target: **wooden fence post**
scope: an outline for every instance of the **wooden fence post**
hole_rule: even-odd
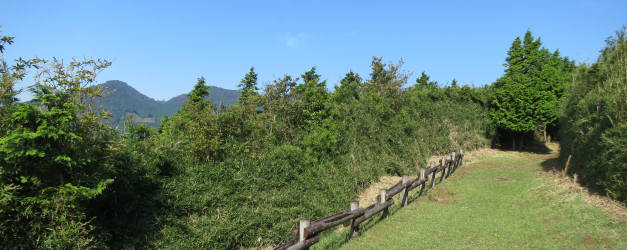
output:
[[[348,236],[349,238],[355,236],[359,233],[359,225],[355,225],[355,219],[358,217],[356,217],[352,219],[350,231]],[[359,207],[359,202],[357,201],[352,201],[350,204],[350,211],[353,211],[358,209]]]
[[[408,197],[408,190],[406,186],[403,190],[403,196],[401,201],[401,205],[402,207],[406,206]],[[404,186],[408,183],[409,179],[407,175],[403,175],[402,178],[402,183]]]
[[[460,164],[459,164],[460,166],[464,164],[463,163],[464,153],[462,149],[460,149]]]
[[[457,150],[457,167],[460,168],[458,167],[462,165],[462,152],[461,150]]]
[[[455,151],[454,150],[451,154],[452,160],[453,171],[455,171],[457,168],[458,159],[455,157],[457,156]]]
[[[433,188],[435,183],[436,172],[433,168],[435,167],[435,164],[432,162],[431,161],[430,168],[433,170],[432,173],[430,187],[431,188]]]
[[[450,154],[448,157],[447,155],[447,162],[448,162],[447,164],[448,170],[446,178],[448,178],[452,172],[453,170],[453,158]]]
[[[440,182],[442,182],[446,174],[446,157],[443,157],[440,161],[440,166],[442,167],[442,171],[440,179]]]
[[[420,169],[419,180],[421,182],[423,182],[420,187],[419,196],[421,196],[423,194],[425,187],[426,184],[425,173],[426,170],[423,168]]]
[[[386,202],[387,190],[385,189],[380,189],[380,199],[379,204],[382,205]],[[381,217],[382,218],[386,218],[388,214],[389,213],[388,208],[385,208]]]
[[[446,155],[442,158],[444,158],[444,170],[445,168],[444,175],[445,173],[444,179],[447,179],[448,178],[448,174],[450,170],[449,165],[449,156]]]

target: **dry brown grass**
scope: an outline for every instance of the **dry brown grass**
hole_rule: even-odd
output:
[[[481,148],[469,152],[465,152],[464,155],[464,164],[466,164],[471,163],[477,159],[481,158],[488,155],[493,155],[497,153],[503,153],[504,151],[494,149],[490,148]],[[427,162],[429,164],[432,162],[437,165],[444,155],[436,155],[428,158]]]
[[[627,207],[623,204],[606,196],[599,195],[591,192],[585,187],[581,186],[576,180],[576,176],[569,176],[558,170],[562,168],[553,165],[553,168],[543,172],[542,176],[551,180],[558,188],[558,189],[553,192],[563,194],[565,201],[579,197],[587,204],[600,208],[609,214],[615,219],[622,222],[627,219]],[[533,160],[542,159],[546,160],[559,158],[559,144],[555,143],[548,143],[547,146],[553,152],[543,155],[537,154],[531,157]]]
[[[378,202],[377,198],[381,189],[387,189],[391,187],[400,181],[402,177],[396,176],[381,176],[377,182],[372,184],[366,189],[358,196],[358,200],[361,207],[366,207],[374,203]]]
[[[573,177],[569,176],[565,176],[562,172],[554,170],[550,170],[543,173],[543,176],[550,179],[559,189],[554,191],[563,195],[565,200],[575,199],[573,198],[579,197],[587,204],[597,207],[605,211],[618,221],[624,222],[627,218],[627,207],[621,203],[608,197],[599,195],[591,192],[586,188],[581,186],[579,183],[575,182]]]
[[[449,121],[445,121],[446,125],[447,123],[449,128],[449,133],[448,135],[449,139],[452,143],[453,148],[459,148],[459,144],[457,139],[458,135],[458,132],[459,128],[450,122]]]

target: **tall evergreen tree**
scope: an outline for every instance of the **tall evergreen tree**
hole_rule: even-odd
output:
[[[322,81],[320,79],[321,75],[316,73],[316,67],[312,67],[310,70],[301,75],[304,83],[297,86],[295,90],[300,96],[303,106],[302,111],[305,118],[305,123],[313,123],[317,124],[328,115],[327,98],[328,100],[328,92],[326,88],[326,80]]]
[[[249,98],[254,96],[257,95],[257,91],[258,89],[257,84],[257,80],[258,74],[254,71],[254,67],[251,67],[249,72],[243,78],[238,86],[241,90],[241,92],[239,98],[239,102],[242,103],[249,99]]]
[[[192,103],[197,103],[202,101],[204,97],[205,97],[209,95],[209,88],[211,88],[204,83],[206,83],[204,77],[200,77],[199,79],[198,77],[197,83],[194,87],[194,89],[188,94],[189,100]]]
[[[416,82],[418,86],[423,87],[433,87],[433,88],[437,87],[437,82],[431,81],[430,82],[430,78],[423,70],[420,77],[416,79]]]
[[[186,110],[192,109],[193,110],[201,110],[206,107],[210,106],[210,101],[205,100],[205,97],[208,97],[209,93],[210,87],[205,84],[206,82],[204,76],[197,79],[197,83],[192,91],[188,94],[189,102],[185,103],[183,109]]]
[[[550,53],[547,49],[542,48],[540,39],[534,39],[530,31],[526,31],[523,41],[518,37],[514,40],[507,54],[505,74],[494,83],[492,97],[490,104],[492,109],[491,114],[492,122],[503,132],[512,138],[514,149],[516,145],[516,138],[522,144],[523,135],[532,132],[538,127],[546,128],[547,125],[555,123],[558,117],[558,108],[568,73],[572,71],[572,62],[566,58],[559,57],[559,52]]]
[[[362,80],[358,73],[351,72],[347,73],[343,79],[341,79],[339,87],[336,84],[334,95],[334,99],[339,102],[345,102],[351,99],[359,99],[359,88],[361,84]]]
[[[453,79],[451,83],[451,88],[456,88],[460,87],[458,85],[458,83],[456,79]]]

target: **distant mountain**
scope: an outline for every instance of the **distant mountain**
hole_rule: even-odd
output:
[[[187,94],[182,94],[165,101],[159,101],[149,97],[139,92],[123,81],[111,80],[97,86],[105,86],[104,97],[96,102],[96,106],[112,113],[112,116],[105,121],[114,126],[122,127],[125,119],[132,114],[136,122],[145,124],[152,127],[159,127],[161,120],[164,116],[171,116],[177,113],[183,104],[187,99]],[[240,91],[224,89],[219,87],[211,86],[208,99],[217,105],[223,104],[227,106],[237,103]]]

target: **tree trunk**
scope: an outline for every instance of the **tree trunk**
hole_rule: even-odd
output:
[[[516,150],[516,146],[515,148],[516,144],[515,137],[517,136],[513,135],[512,138],[512,150]]]
[[[524,146],[523,144],[524,140],[524,139],[523,135],[520,135],[520,139],[519,137],[520,143],[519,150],[522,150]]]
[[[544,136],[544,140],[545,144],[548,142],[547,139],[547,128],[545,125],[543,131]]]

